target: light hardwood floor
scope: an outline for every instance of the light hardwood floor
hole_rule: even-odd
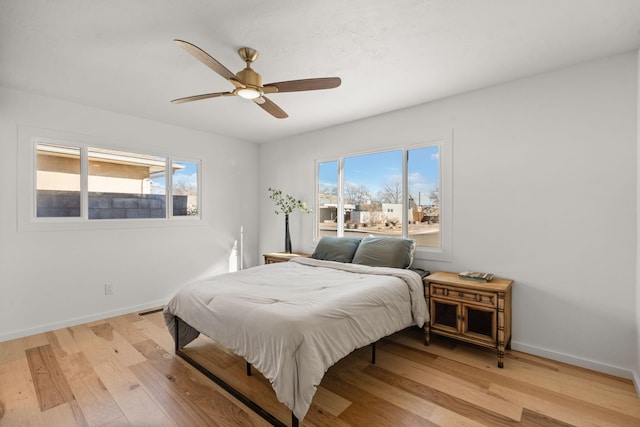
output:
[[[378,342],[376,365],[370,364],[370,349],[364,348],[356,351],[330,368],[322,382],[302,426],[568,426],[640,426],[640,401],[631,381],[602,374],[514,351],[507,351],[504,370],[496,367],[496,352],[436,337],[430,346],[423,346],[421,329],[411,328]],[[142,316],[135,313],[0,343],[0,426],[151,426],[267,426],[266,422],[186,363],[173,355],[173,344],[159,312]],[[291,413],[275,397],[267,381],[257,373],[247,378],[243,360],[217,347],[205,338],[200,338],[185,351],[281,420],[289,422]]]

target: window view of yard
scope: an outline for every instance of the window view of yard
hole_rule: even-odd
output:
[[[440,163],[438,146],[430,146],[406,151],[397,150],[342,158],[342,209],[338,202],[340,198],[339,173],[339,160],[318,163],[318,236],[339,236],[339,222],[343,224],[343,237],[364,237],[370,235],[382,237],[407,237],[415,239],[418,246],[440,247],[440,194],[439,179]],[[403,211],[403,180],[406,175],[407,186],[406,212]],[[403,170],[403,156],[406,152],[407,157],[406,170]]]
[[[47,217],[81,217],[84,208],[89,220],[112,219],[161,218],[198,215],[198,163],[173,160],[160,156],[135,153],[91,147],[84,148],[54,144],[38,143],[36,147],[37,168],[36,175],[36,216],[40,218]],[[86,149],[86,172],[81,172],[82,151]],[[167,169],[171,170],[171,188],[167,188]],[[171,212],[167,212],[167,194],[171,194]],[[86,197],[82,197],[83,182],[86,182]]]

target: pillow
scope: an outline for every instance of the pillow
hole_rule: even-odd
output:
[[[315,250],[311,256],[311,258],[322,260],[350,263],[362,238],[334,237],[329,237],[325,236],[320,239]]]
[[[352,260],[353,264],[361,264],[378,267],[409,268],[413,261],[413,256],[415,249],[415,240],[401,238],[367,237],[361,241]]]

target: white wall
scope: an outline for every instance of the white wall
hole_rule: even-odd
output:
[[[513,348],[628,377],[637,369],[635,308],[637,161],[636,150],[637,56],[636,52],[591,62],[341,126],[261,145],[259,198],[261,205],[260,252],[282,250],[283,220],[274,214],[265,190],[270,185],[313,203],[314,159],[361,152],[442,138],[453,128],[453,256],[451,262],[418,261],[418,265],[433,270],[479,270],[514,279]],[[294,250],[313,251],[313,217],[295,213],[291,219]]]
[[[637,197],[636,212],[637,217],[636,228],[636,292],[635,299],[636,321],[636,337],[635,360],[634,383],[636,387],[636,391],[640,394],[640,227],[637,226],[640,221],[640,168],[637,167],[637,186],[636,190],[638,195]],[[636,147],[637,154],[636,161],[636,165],[640,165],[640,49],[637,58],[637,79],[639,87],[636,93],[637,98],[636,109],[636,130],[637,134]]]
[[[167,301],[179,287],[201,276],[229,271],[229,253],[242,225],[245,233],[245,266],[257,264],[257,222],[256,215],[258,151],[256,144],[176,127],[62,101],[0,88],[0,192],[2,203],[0,210],[0,341],[29,334],[158,305]],[[18,156],[18,128],[25,125],[87,137],[123,148],[144,153],[155,153],[202,160],[202,222],[171,226],[83,229],[60,231],[29,231],[19,228],[17,201],[25,195],[17,195],[17,189],[28,174],[28,166]],[[104,296],[104,283],[114,284],[114,296]]]

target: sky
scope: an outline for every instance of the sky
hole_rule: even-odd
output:
[[[191,186],[195,189],[197,189],[198,182],[197,169],[198,164],[193,162],[174,161],[173,164],[179,164],[185,167],[182,169],[177,169],[174,171],[173,180],[174,185],[179,182],[185,182],[187,186]],[[166,178],[164,174],[160,176],[152,178],[152,193],[157,194],[165,194],[165,186]]]
[[[344,157],[344,175],[345,181],[358,186],[362,185],[366,186],[374,197],[387,185],[391,185],[395,182],[401,182],[402,172],[402,149],[356,156]],[[409,192],[418,203],[419,197],[422,204],[428,203],[428,194],[438,185],[439,177],[439,145],[409,150],[408,172],[409,186]],[[321,188],[337,186],[337,162],[321,163],[319,169],[319,182]]]

